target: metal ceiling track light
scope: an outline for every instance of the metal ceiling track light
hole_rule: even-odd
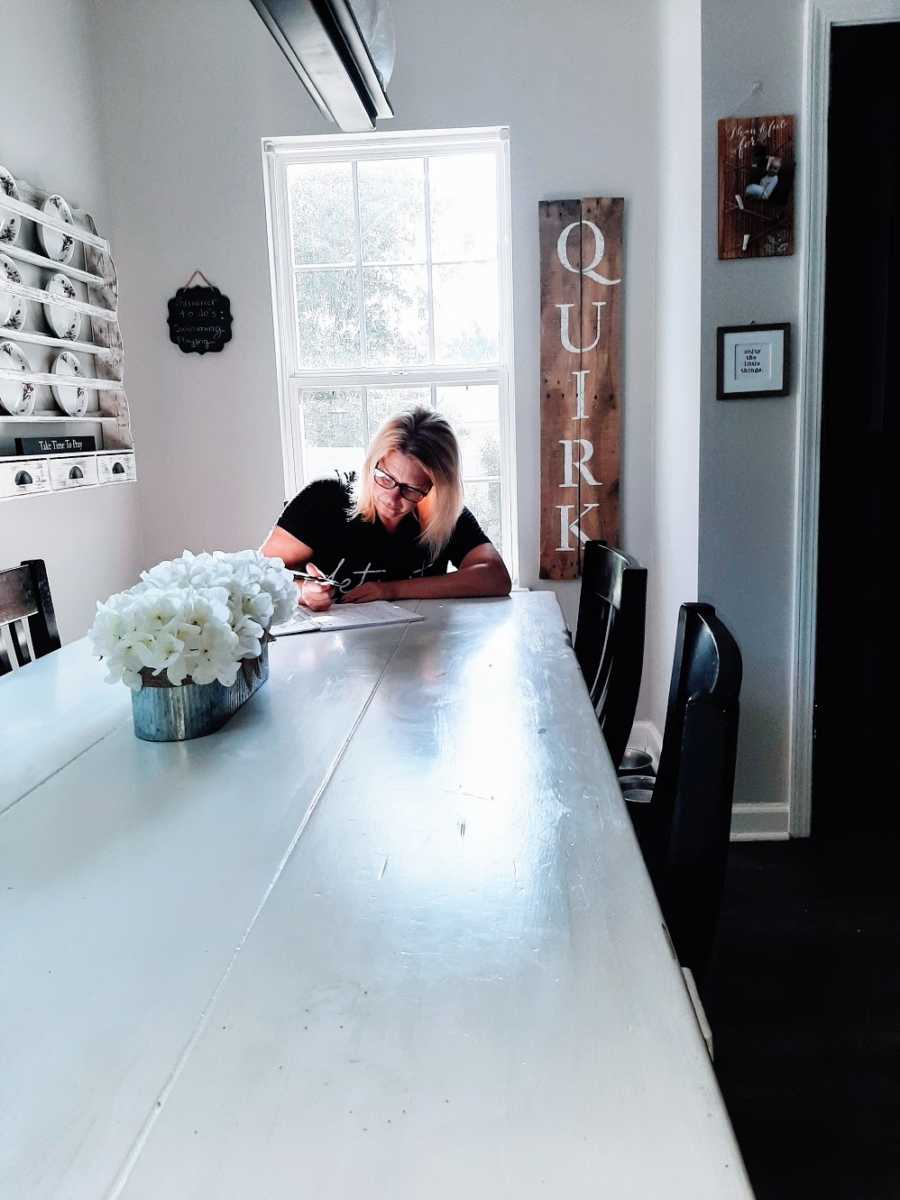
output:
[[[373,130],[377,119],[391,118],[394,114],[385,90],[393,69],[395,42],[392,16],[388,0],[250,0],[322,114],[345,132]]]

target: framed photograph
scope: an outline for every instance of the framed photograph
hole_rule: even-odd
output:
[[[794,179],[796,166],[794,152],[794,117],[787,115],[753,118],[728,118],[718,121],[718,257],[724,260],[789,255],[794,253]]]
[[[755,324],[717,328],[717,400],[782,397],[788,395],[790,384],[790,323],[766,325]]]

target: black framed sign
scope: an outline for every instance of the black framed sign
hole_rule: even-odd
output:
[[[16,454],[21,455],[43,455],[61,453],[92,452],[96,450],[96,438],[92,436],[75,436],[53,437],[46,436],[42,437],[15,437]]]
[[[717,328],[717,400],[783,397],[788,394],[790,386],[790,323],[762,325],[752,323],[748,325],[721,327]]]
[[[171,340],[185,353],[195,352],[202,355],[208,352],[219,352],[231,338],[232,317],[229,298],[208,282],[202,272],[195,271],[187,286],[178,289],[175,296],[168,301],[168,322]],[[205,285],[190,285],[197,274],[205,281]]]

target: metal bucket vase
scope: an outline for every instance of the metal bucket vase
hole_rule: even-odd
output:
[[[203,685],[187,682],[177,687],[153,678],[132,696],[134,732],[139,739],[158,742],[186,740],[207,735],[219,730],[267,679],[269,674],[268,645],[266,640],[259,658],[243,660],[234,684],[227,688],[217,681]]]

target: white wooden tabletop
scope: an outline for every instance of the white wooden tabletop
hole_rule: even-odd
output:
[[[12,777],[24,796],[0,817],[0,960],[3,972],[0,1037],[0,1195],[19,1198],[260,1198],[598,1196],[726,1200],[752,1194],[677,965],[672,957],[615,779],[553,596],[532,592],[508,600],[424,603],[425,621],[411,626],[284,638],[271,648],[271,680],[218,735],[188,743],[142,744],[115,702],[105,717],[71,704],[73,686],[102,705],[85,657],[81,685],[57,654],[0,683],[0,715],[16,711],[15,693],[43,706],[43,727],[62,715],[74,725],[39,770],[33,750],[15,747]]]

